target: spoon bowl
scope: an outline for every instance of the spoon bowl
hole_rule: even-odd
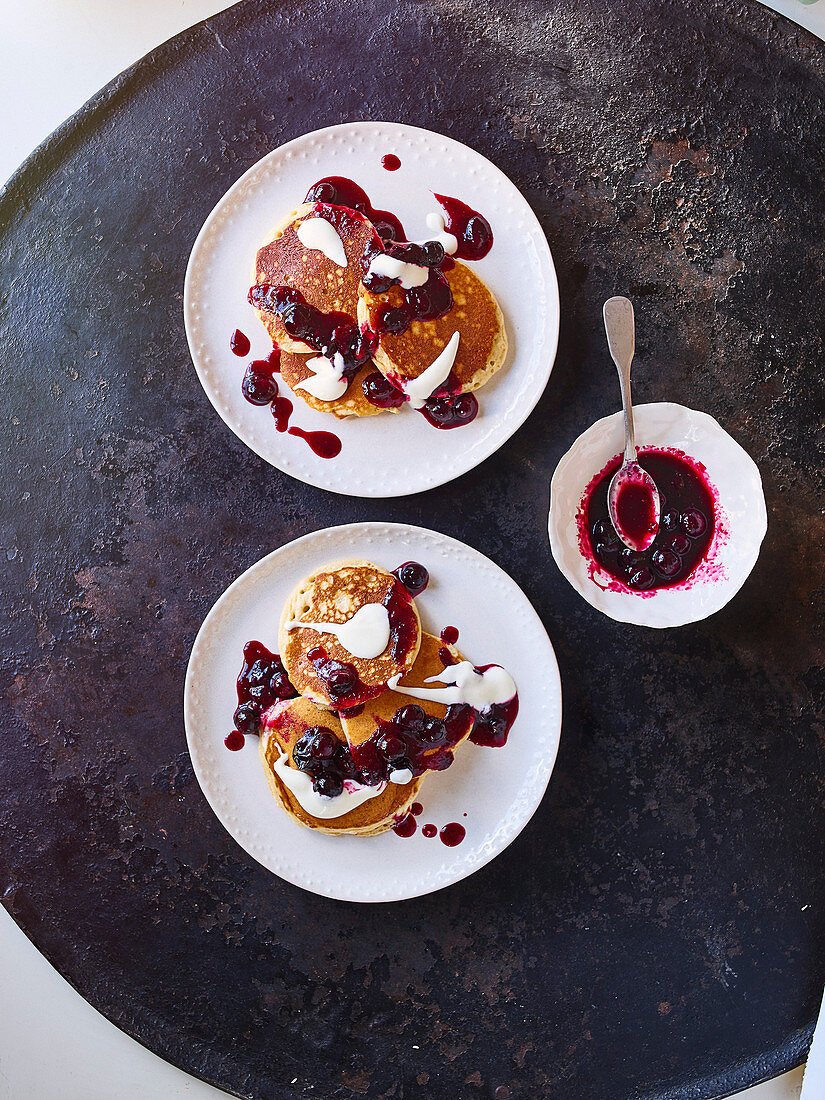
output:
[[[630,385],[630,372],[635,349],[635,321],[632,303],[625,297],[615,296],[604,302],[603,314],[610,354],[618,370],[623,404],[625,433],[625,446],[623,463],[614,475],[608,488],[608,510],[612,524],[619,538],[630,550],[643,551],[650,546],[658,532],[660,513],[660,497],[653,478],[638,464]]]

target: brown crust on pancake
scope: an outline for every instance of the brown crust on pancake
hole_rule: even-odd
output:
[[[406,815],[420,788],[421,778],[414,779],[408,784],[389,783],[380,794],[338,818],[318,819],[307,812],[274,771],[274,765],[282,754],[288,753],[292,767],[292,752],[296,743],[309,727],[322,726],[328,729],[341,741],[346,741],[339,721],[331,712],[317,708],[310,700],[298,698],[275,704],[267,713],[261,734],[259,751],[266,777],[273,794],[283,809],[300,825],[331,835],[373,836],[385,832],[398,820]]]
[[[315,203],[303,203],[279,222],[264,245],[258,250],[252,279],[253,283],[295,287],[309,304],[325,312],[345,312],[355,321],[357,313],[358,290],[363,272],[361,261],[368,244],[378,240],[375,230],[367,218],[347,208]],[[346,268],[342,268],[320,251],[306,248],[297,236],[298,225],[309,217],[322,216],[325,209],[337,211],[340,220],[339,231],[348,263]],[[310,353],[313,349],[288,335],[279,317],[262,308],[257,313],[275,344],[285,351],[296,353]]]
[[[312,408],[320,412],[332,413],[336,417],[340,419],[350,416],[364,417],[386,412],[398,413],[400,408],[384,409],[371,403],[364,394],[362,383],[367,377],[378,369],[371,360],[361,368],[353,378],[343,396],[335,401],[325,402],[315,397],[302,388],[296,388],[296,384],[313,375],[305,363],[311,356],[282,353],[280,363],[281,376],[294,393]]]
[[[507,351],[507,339],[503,316],[497,302],[483,280],[467,265],[455,261],[455,266],[445,273],[453,294],[454,306],[444,317],[429,321],[414,321],[406,333],[381,335],[374,359],[388,380],[416,378],[436,359],[457,330],[461,336],[453,371],[461,392],[469,392],[485,384],[504,363]],[[382,295],[372,294],[361,285],[358,307],[358,321],[373,328],[377,309],[402,303],[403,291],[395,285]]]
[[[348,559],[324,565],[299,583],[285,604],[279,628],[279,647],[282,661],[295,690],[320,706],[341,710],[343,705],[352,707],[380,694],[392,676],[407,673],[413,666],[421,641],[421,627],[414,601],[391,573],[371,562],[361,559]],[[340,624],[346,622],[366,603],[383,602],[394,587],[403,607],[403,614],[412,616],[409,623],[413,628],[412,644],[397,661],[392,654],[392,641],[379,657],[372,659],[357,658],[350,654],[333,635],[322,633],[310,627],[287,630],[285,625],[292,620],[307,620]],[[322,647],[330,659],[353,665],[366,691],[356,698],[334,701],[307,655],[314,647]]]

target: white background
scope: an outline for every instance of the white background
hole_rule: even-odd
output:
[[[0,179],[5,180],[36,145],[111,78],[168,37],[226,7],[226,3],[195,0],[0,0]],[[226,1095],[178,1071],[125,1036],[95,1011],[52,969],[0,906],[0,1100],[172,1100],[183,1097],[200,1100]],[[807,7],[798,0],[774,0],[768,4],[825,37],[825,0]],[[802,1075],[796,1070],[775,1081],[740,1094],[743,1100],[796,1100]]]

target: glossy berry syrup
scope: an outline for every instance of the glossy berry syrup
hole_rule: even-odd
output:
[[[620,482],[619,491],[616,501],[616,515],[619,526],[631,542],[641,545],[656,528],[656,514],[653,496],[646,484],[638,481],[626,480]]]
[[[303,295],[295,288],[262,283],[254,285],[249,291],[249,301],[254,306],[279,316],[284,328],[291,337],[306,344],[318,353],[331,359],[337,354],[341,356],[344,364],[343,373],[348,380],[371,358],[375,347],[375,340],[371,333],[361,329],[349,314],[336,311],[326,313],[307,303]]]
[[[376,371],[366,377],[362,383],[362,390],[367,400],[376,407],[385,409],[401,407],[407,400],[406,395],[396,387],[380,372]]]
[[[431,823],[426,823],[422,828],[422,834],[428,838],[432,838],[436,836],[438,831],[436,826]]]
[[[429,581],[429,574],[427,569],[419,563],[411,561],[404,563],[393,571],[393,574],[407,590],[412,597],[420,594],[427,588]]]
[[[328,727],[316,726],[306,730],[293,749],[292,759],[298,769],[310,775],[313,781],[313,791],[327,797],[335,797],[342,794],[345,780],[362,781],[354,765],[347,743],[338,739]]]
[[[442,207],[446,216],[445,221],[445,230],[457,237],[458,243],[457,258],[469,260],[478,260],[487,255],[493,244],[493,233],[489,222],[480,214],[456,198],[435,194],[436,199]]]
[[[438,241],[430,241],[423,245],[414,243],[384,242],[383,247],[368,246],[363,258],[363,286],[374,295],[386,295],[386,300],[370,310],[370,328],[380,334],[403,334],[415,320],[423,321],[434,320],[449,313],[453,305],[452,292],[442,270],[445,259],[443,246]],[[380,254],[386,254],[402,262],[428,268],[427,283],[407,290],[400,285],[400,277],[392,277],[369,272],[370,264]]]
[[[446,770],[453,762],[455,747],[467,734],[475,718],[472,708],[464,704],[456,704],[449,706],[443,719],[427,714],[416,703],[400,707],[389,721],[380,720],[377,728],[368,740],[352,748],[353,758],[359,771],[371,785],[388,780],[393,771],[410,770],[415,777],[430,771]]]
[[[230,348],[235,355],[242,357],[248,355],[251,347],[249,338],[240,330],[236,328],[230,339]]]
[[[496,703],[476,711],[476,720],[470,735],[470,740],[477,745],[492,747],[502,747],[506,744],[509,733],[518,714],[519,706],[518,693],[513,698],[503,703]],[[477,667],[477,672],[484,672],[491,665]]]
[[[397,171],[401,166],[401,162],[397,155],[393,154],[385,154],[381,160],[382,166],[388,171]]]
[[[427,400],[420,411],[430,424],[438,429],[447,430],[467,425],[475,419],[479,410],[478,401],[473,393],[459,393],[447,388],[440,389]],[[452,375],[447,379],[447,386],[451,385]]]
[[[416,820],[411,812],[397,822],[392,826],[394,832],[400,837],[409,838],[415,834],[417,826]]]
[[[261,715],[278,700],[294,698],[298,694],[292,685],[278,655],[272,653],[258,641],[249,641],[243,648],[243,665],[237,680],[238,706],[234,715],[235,732],[240,736],[244,734],[260,734]],[[227,748],[236,749],[242,746],[231,734],[225,741]]]
[[[459,636],[459,629],[453,626],[445,626],[440,633],[440,637],[443,642],[448,645],[454,645],[457,643]]]
[[[716,519],[712,491],[700,469],[686,458],[668,451],[646,451],[639,454],[639,464],[652,475],[660,494],[660,526],[654,541],[646,551],[635,551],[625,547],[614,530],[608,514],[607,501],[608,484],[622,460],[618,456],[594,479],[584,506],[586,533],[590,551],[601,569],[631,589],[645,591],[673,586],[685,581],[706,557],[713,537]]]
[[[465,837],[467,831],[460,823],[452,822],[445,825],[441,830],[439,834],[441,841],[447,846],[454,847],[461,843]]]
[[[315,454],[322,458],[329,459],[336,457],[341,452],[342,446],[341,439],[331,432],[317,430],[308,432],[298,427],[293,426],[288,429],[289,434],[304,439]]]
[[[241,385],[243,395],[248,402],[257,405],[267,405],[278,399],[279,387],[274,375],[280,372],[280,351],[275,347],[266,360],[255,360],[247,366]]]
[[[363,684],[356,669],[351,663],[340,661],[330,657],[324,646],[316,646],[307,653],[316,675],[323,684],[329,697],[336,709],[345,710],[354,707],[375,696],[377,692]]]
[[[363,214],[371,223],[384,241],[394,240],[403,241],[406,237],[403,227],[397,216],[390,212],[375,209],[363,189],[347,177],[331,176],[323,178],[312,185],[305,198],[304,202],[316,202],[345,207]]]

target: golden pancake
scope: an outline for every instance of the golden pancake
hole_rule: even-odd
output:
[[[343,711],[340,717],[346,739],[351,747],[356,747],[367,741],[382,723],[389,723],[400,709],[410,704],[418,705],[426,715],[443,720],[447,713],[448,707],[442,703],[405,696],[400,689],[388,690],[365,704],[361,712],[349,717]],[[453,664],[466,660],[455,646],[447,645],[432,635],[422,632],[421,643],[415,662],[410,671],[403,679],[405,685],[411,687],[437,687],[437,684],[426,682],[429,677],[437,677],[446,667],[439,654],[444,650],[449,652]],[[472,720],[455,743],[456,746],[466,740],[472,730]]]
[[[373,358],[389,381],[403,384],[404,380],[419,377],[442,352],[456,331],[460,337],[452,374],[458,385],[458,392],[469,392],[485,384],[504,363],[508,346],[503,316],[497,302],[483,281],[465,264],[456,261],[453,268],[445,272],[453,297],[453,308],[443,317],[426,321],[415,320],[404,333],[382,333]],[[357,320],[376,332],[379,327],[377,319],[380,310],[403,304],[404,292],[397,284],[381,294],[373,294],[361,285]]]
[[[363,274],[361,261],[368,245],[379,240],[373,226],[366,217],[345,207],[335,207],[318,203],[304,203],[281,220],[273,231],[267,243],[258,250],[253,275],[253,283],[257,285],[282,286],[297,289],[309,305],[326,313],[345,313],[354,322],[357,314],[359,285]],[[298,236],[300,225],[318,216],[333,225],[343,247],[347,263],[344,268],[318,248],[308,248]],[[264,308],[258,308],[257,312],[275,344],[285,351],[306,354],[316,349],[288,334],[278,314]]]
[[[346,745],[341,724],[330,711],[320,709],[307,699],[299,698],[276,703],[265,713],[260,736],[260,755],[270,788],[282,808],[300,825],[325,833],[336,835],[370,836],[382,833],[407,814],[419,791],[421,778],[405,784],[386,783],[379,793],[337,817],[316,817],[304,807],[279,774],[276,765],[298,771],[293,754],[296,744],[310,728],[319,727],[328,732],[342,745]],[[301,781],[305,789],[304,802],[309,795],[310,777]],[[335,810],[335,797],[318,804]]]
[[[371,360],[357,371],[343,396],[333,401],[322,401],[297,384],[312,376],[312,372],[305,364],[311,356],[283,353],[280,362],[280,373],[287,385],[312,408],[318,411],[331,413],[339,419],[351,416],[361,417],[374,415],[386,411],[396,413],[401,410],[397,408],[385,409],[374,404],[366,398],[363,388],[363,381],[378,369]]]
[[[392,676],[408,672],[414,664],[421,642],[421,627],[416,607],[406,588],[388,571],[368,561],[354,559],[335,562],[324,566],[300,582],[286,602],[279,627],[279,646],[282,661],[292,684],[299,693],[320,705],[339,711],[359,705],[380,694]],[[377,604],[386,608],[391,637],[377,657],[354,656],[334,634],[309,626],[288,627],[293,622],[311,622],[340,626],[347,623],[367,606]]]

